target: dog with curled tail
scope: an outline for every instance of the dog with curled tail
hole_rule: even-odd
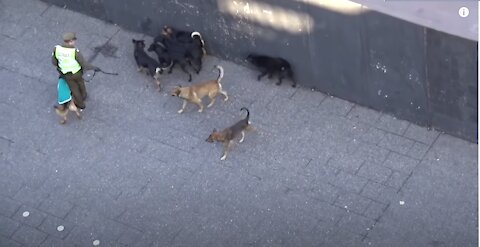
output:
[[[247,112],[247,116],[233,125],[221,131],[217,131],[215,128],[206,140],[208,142],[212,143],[215,141],[224,143],[224,153],[220,160],[226,160],[232,141],[240,135],[241,135],[241,140],[240,138],[239,143],[243,143],[245,136],[245,130],[252,130],[251,124],[249,119],[250,115],[249,111],[246,107],[242,107],[240,111],[244,110]]]
[[[202,102],[202,99],[207,96],[210,98],[210,103],[206,106],[209,108],[215,103],[217,95],[221,94],[225,97],[223,101],[228,101],[228,95],[226,91],[222,88],[221,80],[224,75],[224,70],[222,66],[216,65],[214,68],[218,69],[219,73],[217,79],[204,82],[188,87],[183,87],[179,86],[175,87],[171,94],[171,95],[184,99],[182,107],[177,113],[183,113],[186,107],[188,102],[198,105],[199,109],[198,112],[202,112],[204,110],[204,106]]]

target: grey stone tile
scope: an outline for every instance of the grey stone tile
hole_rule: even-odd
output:
[[[23,225],[18,229],[12,237],[12,239],[27,246],[38,246],[38,244],[43,242],[47,237],[47,234],[44,233],[32,227]]]
[[[338,225],[340,229],[357,234],[362,235],[364,235],[373,228],[375,222],[372,220],[363,216],[352,213],[348,213],[340,220],[339,225]]]
[[[329,203],[333,203],[336,198],[337,198],[339,193],[339,189],[328,183],[320,181],[313,183],[307,193],[308,196],[317,200],[323,201]]]
[[[397,154],[392,152],[388,157],[383,164],[383,166],[388,167],[396,171],[399,171],[404,173],[408,173],[412,172],[414,168],[418,165],[419,161],[408,157],[404,155]]]
[[[368,206],[366,210],[363,214],[365,216],[376,221],[382,216],[387,207],[387,205],[382,203],[374,202],[376,201],[371,201],[369,206]]]
[[[368,108],[355,105],[352,110],[348,113],[348,118],[353,120],[357,120],[366,123],[373,125],[376,125],[378,122],[380,117],[380,113],[371,109]]]
[[[39,246],[42,247],[74,247],[74,245],[72,244],[67,243],[63,240],[52,236],[48,236],[46,240]]]
[[[352,173],[357,173],[358,170],[362,165],[365,162],[363,158],[359,156],[355,155],[342,155],[340,156],[336,156],[332,157],[327,164],[331,168],[339,170],[343,170]]]
[[[410,123],[406,121],[402,120],[400,120],[390,115],[386,114],[382,114],[376,126],[380,129],[385,130],[385,131],[399,135],[403,135],[407,129]]]
[[[406,131],[404,135],[404,136],[415,140],[423,143],[427,145],[431,145],[439,135],[440,133],[435,130],[428,130],[427,128],[418,126],[419,125],[411,124]]]
[[[392,172],[392,170],[383,166],[372,164],[366,161],[358,171],[357,176],[361,176],[379,183],[384,183],[390,176]]]
[[[49,193],[31,188],[26,186],[24,186],[21,190],[16,193],[14,197],[15,200],[27,205],[35,207],[38,207],[44,199],[45,200],[49,195]]]
[[[334,203],[336,205],[341,208],[345,209],[347,212],[352,211],[358,214],[363,214],[367,207],[370,203],[371,200],[361,196],[357,194],[349,193],[343,193],[338,197]]]
[[[39,226],[44,220],[47,216],[45,213],[31,207],[22,205],[19,209],[14,216],[13,219],[17,221],[28,225],[34,227],[34,228]],[[24,212],[28,212],[27,217],[23,216]]]
[[[0,246],[11,247],[21,247],[22,245],[20,243],[16,242],[9,238],[3,237],[5,236],[0,235]]]
[[[102,240],[101,235],[93,231],[90,227],[86,227],[76,226],[64,240],[65,242],[73,244],[76,246],[92,246],[94,240],[99,240],[101,244]]]
[[[419,142],[415,142],[412,148],[408,151],[407,156],[411,157],[412,158],[421,160],[425,155],[427,152],[429,148],[429,146],[425,144]]]
[[[362,189],[361,195],[381,203],[387,204],[387,205],[394,202],[398,203],[398,199],[401,195],[398,194],[396,189],[386,186],[382,184],[371,181],[369,181],[366,186]]]
[[[386,185],[392,187],[396,189],[400,189],[408,178],[410,174],[406,174],[401,172],[394,171],[392,174],[392,175],[385,184]]]
[[[9,237],[20,227],[20,223],[11,219],[0,215],[0,225],[3,227],[0,227],[0,235],[1,235],[8,238]]]
[[[327,96],[323,102],[320,105],[319,109],[324,112],[327,113],[331,113],[336,114],[342,116],[346,116],[348,112],[350,112],[354,105],[353,103],[334,97],[330,96]]]
[[[333,185],[339,188],[344,190],[353,192],[355,193],[359,193],[366,184],[368,180],[364,178],[342,171],[340,171],[332,182]]]
[[[301,109],[312,109],[310,108],[316,109],[325,98],[326,97],[323,93],[306,89],[307,88],[299,88],[294,94],[291,99],[294,103],[295,105]]]
[[[60,198],[50,197],[49,198],[42,202],[42,203],[39,208],[39,209],[43,211],[51,214],[60,218],[64,218],[69,212],[73,207],[73,204]]]
[[[408,152],[412,147],[414,143],[414,141],[404,138],[404,137],[393,134],[387,133],[384,138],[383,138],[379,144],[379,146],[383,147],[390,150],[397,152],[401,154],[407,154]]]
[[[0,197],[0,215],[7,216],[5,217],[10,217],[14,215],[15,212],[17,212],[21,205],[20,203],[13,200],[7,197],[1,196]]]
[[[75,226],[75,225],[70,222],[64,220],[60,218],[53,216],[47,216],[46,218],[38,228],[39,230],[57,238],[59,238],[64,239],[72,230]],[[58,226],[63,226],[63,230],[62,231],[58,231]]]
[[[121,235],[119,239],[117,240],[118,242],[127,246],[131,246],[137,242],[142,236],[143,235],[142,232],[132,228],[127,228]]]
[[[380,143],[386,134],[386,131],[378,129],[374,127],[372,127],[366,131],[360,138],[360,140],[367,143],[374,144],[376,145]]]

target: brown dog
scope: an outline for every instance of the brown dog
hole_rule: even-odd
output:
[[[224,153],[220,160],[225,160],[228,154],[229,149],[232,141],[240,134],[242,136],[238,143],[243,143],[245,135],[245,131],[251,128],[249,117],[250,114],[248,109],[242,106],[241,110],[247,111],[247,115],[245,119],[239,121],[230,127],[218,132],[215,128],[206,140],[208,142],[212,143],[215,141],[219,142],[223,142],[224,146]]]
[[[56,114],[63,118],[62,119],[60,122],[60,124],[65,124],[67,120],[67,116],[70,111],[75,113],[76,114],[78,119],[81,119],[81,115],[79,109],[78,109],[72,99],[70,101],[64,104],[60,105],[56,105],[54,106]]]
[[[206,106],[209,108],[215,103],[216,97],[219,93],[225,97],[224,101],[228,100],[227,92],[223,90],[220,82],[223,77],[224,73],[223,67],[217,65],[213,68],[217,68],[219,71],[219,75],[217,79],[201,83],[188,87],[175,87],[171,95],[179,97],[184,99],[183,106],[177,113],[182,113],[187,105],[188,102],[193,103],[199,106],[198,112],[202,112],[204,108],[202,100],[207,95],[210,99],[210,103]]]

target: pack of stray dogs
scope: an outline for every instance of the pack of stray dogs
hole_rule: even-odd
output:
[[[139,72],[144,72],[153,79],[158,88],[158,91],[162,91],[161,74],[167,70],[169,75],[177,64],[188,77],[188,82],[192,81],[192,71],[199,75],[202,68],[202,59],[206,54],[205,43],[200,33],[196,31],[190,32],[182,30],[178,30],[169,26],[165,26],[158,36],[154,37],[153,43],[146,50],[153,52],[157,55],[157,59],[150,57],[145,50],[146,47],[145,40],[141,40],[131,39],[134,46],[134,58]],[[203,112],[205,107],[202,102],[203,98],[208,97],[210,101],[206,108],[212,107],[216,100],[217,96],[222,95],[225,102],[229,98],[227,93],[222,86],[221,81],[224,75],[224,71],[223,67],[215,64],[214,69],[218,71],[218,75],[216,79],[197,83],[190,86],[176,86],[170,94],[183,100],[182,106],[178,111],[179,114],[183,113],[189,103],[193,104],[198,106],[198,112]],[[296,87],[293,70],[289,62],[282,58],[253,53],[249,53],[246,60],[257,68],[260,72],[257,78],[260,81],[262,77],[267,76],[271,78],[275,75],[279,76],[276,85],[280,85],[283,79],[289,79],[292,83],[292,87]],[[250,111],[245,107],[241,107],[240,111],[246,111],[246,117],[231,126],[217,132],[215,128],[205,141],[212,143],[216,141],[223,143],[223,154],[220,159],[225,161],[234,140],[240,137],[239,144],[244,141],[246,131],[253,130],[250,120]],[[61,115],[63,118],[62,123],[66,122],[66,112]],[[79,113],[72,106],[69,110]]]

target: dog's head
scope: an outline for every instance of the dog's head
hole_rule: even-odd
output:
[[[172,38],[173,35],[175,31],[172,27],[168,26],[164,26],[162,30],[162,35],[166,36],[168,38]]]
[[[132,39],[132,43],[133,43],[135,48],[138,49],[144,49],[145,45],[145,41],[143,40],[138,40]]]
[[[214,141],[218,141],[221,142],[225,140],[225,134],[222,132],[220,132],[215,129],[214,128],[212,132],[206,140],[206,142],[213,143]]]
[[[175,96],[179,97],[179,96],[181,93],[181,86],[178,86],[174,87],[174,88],[171,93],[171,96]]]

